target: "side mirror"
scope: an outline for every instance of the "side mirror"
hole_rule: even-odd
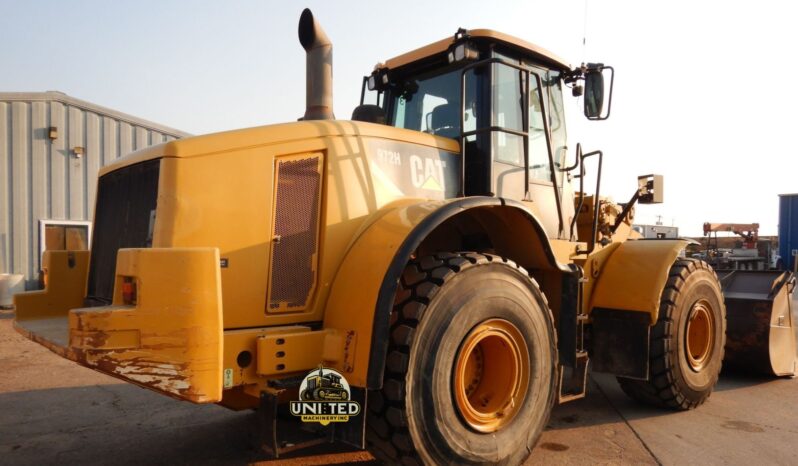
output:
[[[597,71],[591,71],[586,74],[585,79],[584,108],[585,116],[590,119],[595,119],[601,116],[603,108],[604,92],[604,84],[603,75]]]
[[[664,182],[662,175],[650,175],[638,176],[638,188],[639,198],[638,202],[641,204],[658,204],[663,202],[664,198],[663,194]]]
[[[590,120],[604,120],[608,118],[610,114],[613,83],[614,79],[614,68],[600,64],[588,64],[584,69],[585,88],[584,93],[584,114]],[[609,89],[609,93],[606,93],[605,84],[605,73],[608,73],[610,82]],[[604,111],[605,103],[605,99],[607,101],[606,112]]]

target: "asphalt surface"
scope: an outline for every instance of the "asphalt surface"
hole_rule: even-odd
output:
[[[159,464],[179,465],[308,464],[378,464],[368,453],[339,446],[324,445],[295,453],[276,461],[253,448],[250,435],[253,419],[252,412],[235,412],[213,405],[198,405],[177,401],[76,365],[23,338],[12,329],[11,313],[0,311],[0,465],[136,465]],[[675,413],[643,407],[626,398],[613,378],[592,374],[587,398],[554,408],[548,428],[526,464],[666,464],[798,464],[798,380],[724,373],[715,392],[706,404],[693,411]]]

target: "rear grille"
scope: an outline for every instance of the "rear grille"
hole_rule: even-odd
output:
[[[268,312],[280,312],[299,311],[305,309],[316,285],[319,210],[321,187],[321,155],[309,155],[305,156],[278,159],[276,169],[276,186],[273,222],[273,244],[271,256],[271,269],[268,305]]]
[[[100,177],[98,183],[96,208],[92,239],[90,266],[86,301],[85,306],[98,306],[112,304],[117,253],[120,248],[142,248],[151,246],[150,228],[157,202],[160,160],[156,159],[121,168]]]

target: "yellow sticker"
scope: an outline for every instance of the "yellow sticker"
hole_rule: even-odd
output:
[[[233,385],[233,369],[229,368],[223,370],[223,387],[226,388],[231,388]]]

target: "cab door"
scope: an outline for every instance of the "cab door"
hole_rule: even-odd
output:
[[[498,57],[491,65],[490,116],[481,120],[491,122],[485,126],[490,127],[491,193],[497,196],[525,202],[538,216],[549,238],[561,238],[563,234],[561,191],[557,181],[562,179],[562,173],[558,171],[560,163],[554,163],[547,101],[548,93],[544,86],[546,76],[545,71],[528,67],[521,67],[505,57]]]

